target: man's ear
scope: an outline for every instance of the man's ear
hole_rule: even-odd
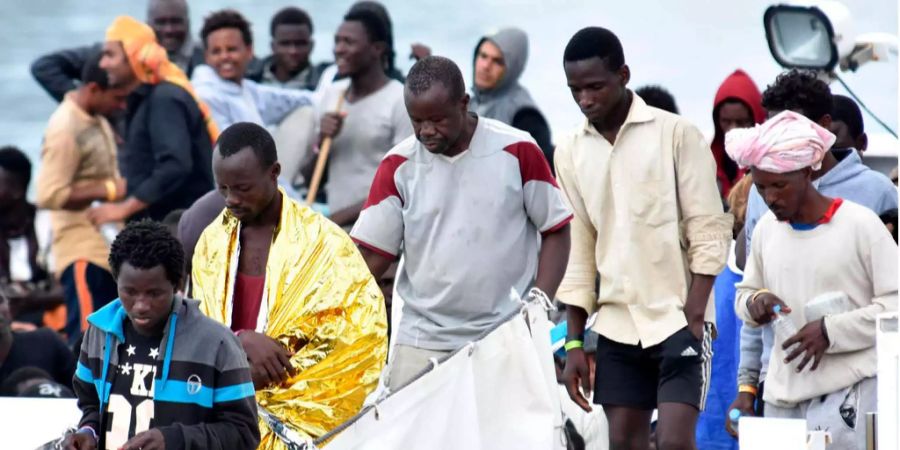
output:
[[[861,133],[855,140],[855,145],[857,150],[861,152],[866,152],[868,145],[868,138],[866,133]]]
[[[461,99],[460,101],[460,105],[463,110],[467,113],[470,100],[470,98],[469,94],[465,93]]]
[[[278,181],[277,180],[281,173],[281,168],[280,163],[276,161],[272,166],[270,170],[270,174],[272,179],[276,181]]]
[[[831,129],[832,122],[833,120],[831,115],[830,114],[826,114],[818,120],[818,124],[827,130]]]
[[[627,86],[627,85],[630,81],[630,69],[626,63],[619,71],[619,75],[621,79],[622,85],[623,86]]]
[[[381,61],[383,65],[383,62],[388,50],[387,48],[387,44],[384,42],[373,42],[372,44],[376,51],[380,55],[379,57],[380,63]]]

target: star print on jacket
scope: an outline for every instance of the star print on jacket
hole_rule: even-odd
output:
[[[125,364],[119,365],[120,373],[123,375],[130,375],[132,367],[127,361]]]

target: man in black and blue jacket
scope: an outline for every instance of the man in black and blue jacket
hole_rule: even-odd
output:
[[[89,326],[82,345],[74,381],[79,407],[83,412],[78,431],[66,437],[65,448],[74,450],[117,449],[169,450],[189,448],[220,449],[255,449],[260,441],[254,390],[246,356],[238,340],[228,329],[203,315],[198,308],[198,302],[174,294],[183,277],[184,257],[182,245],[160,224],[148,220],[131,224],[121,232],[111,247],[109,262],[118,284],[119,298],[88,317]]]

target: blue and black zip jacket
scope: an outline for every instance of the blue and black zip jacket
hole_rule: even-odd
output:
[[[227,328],[203,315],[198,308],[200,302],[176,296],[160,345],[161,352],[156,359],[156,376],[154,384],[154,417],[151,426],[160,430],[165,438],[165,447],[170,450],[189,448],[218,449],[256,449],[260,440],[254,389],[246,356],[238,340]],[[84,337],[73,383],[83,415],[78,427],[93,426],[100,438],[99,448],[105,448],[104,440],[108,417],[107,410],[110,392],[118,363],[118,347],[124,344],[124,322],[127,316],[121,301],[117,299],[88,317],[89,327]]]

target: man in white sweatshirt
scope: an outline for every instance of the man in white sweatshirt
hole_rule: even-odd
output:
[[[809,430],[826,430],[831,432],[835,448],[848,449],[865,448],[864,414],[875,410],[876,386],[875,320],[879,313],[897,310],[897,246],[875,213],[855,203],[821,195],[812,185],[812,172],[817,169],[836,137],[819,125],[796,113],[784,111],[757,128],[731,131],[726,137],[726,152],[743,167],[750,167],[755,184],[770,210],[760,221],[755,229],[743,281],[737,285],[736,312],[749,326],[758,326],[776,319],[775,306],[800,330],[794,336],[776,335],[764,395],[766,417],[805,418]],[[843,294],[845,300],[831,302],[827,315],[809,302],[817,297],[836,292]]]

